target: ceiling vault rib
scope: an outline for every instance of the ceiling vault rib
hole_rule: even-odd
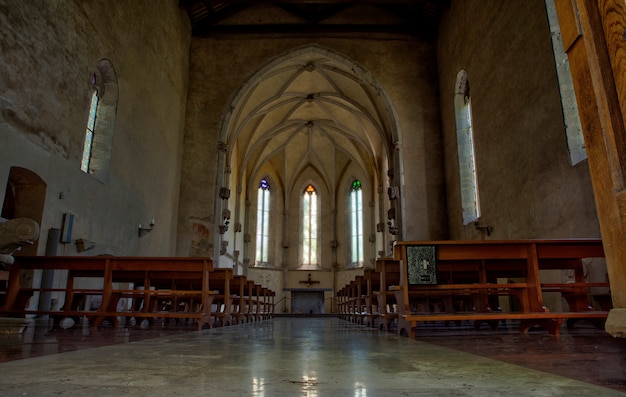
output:
[[[287,53],[263,66],[244,84],[231,103],[231,110],[224,122],[223,131],[228,148],[230,166],[236,173],[237,183],[255,187],[258,182],[250,180],[266,173],[284,182],[285,190],[300,189],[299,185],[309,180],[334,191],[341,188],[338,184],[344,182],[336,170],[357,176],[361,179],[375,181],[383,178],[381,162],[389,161],[388,143],[393,140],[390,128],[394,121],[385,92],[373,75],[356,61],[326,48],[305,47]]]

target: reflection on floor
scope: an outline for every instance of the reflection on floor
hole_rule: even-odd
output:
[[[563,327],[561,336],[555,337],[538,328],[526,334],[518,333],[515,325],[511,325],[507,328],[501,324],[497,332],[482,328],[476,332],[469,324],[465,327],[456,325],[446,326],[441,324],[421,327],[418,339],[425,342],[483,356],[489,358],[591,383],[626,392],[626,338],[614,338],[590,324],[580,322],[570,329]]]
[[[260,323],[196,331],[191,326],[155,324],[148,328],[136,327],[115,329],[104,327],[95,331],[81,326],[68,329],[49,329],[31,324],[22,335],[0,335],[0,396],[48,396],[56,393],[66,396],[103,395],[159,395],[278,396],[327,396],[348,395],[358,397],[409,395],[432,396],[599,396],[622,395],[626,390],[626,339],[616,339],[593,327],[582,324],[571,330],[564,328],[559,338],[539,329],[521,335],[514,326],[475,330],[471,326],[432,324],[419,328],[417,341],[327,316],[311,318],[278,318]]]

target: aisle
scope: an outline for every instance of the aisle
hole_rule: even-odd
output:
[[[620,392],[451,349],[366,328],[334,318],[277,318],[261,323],[191,332],[138,341],[12,361],[0,364],[0,395],[7,396],[172,396],[343,396],[482,396],[624,396]]]

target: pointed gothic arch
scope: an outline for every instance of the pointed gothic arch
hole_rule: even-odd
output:
[[[279,179],[284,183],[285,223],[289,220],[288,206],[294,185],[302,171],[312,165],[316,168],[335,201],[340,188],[335,173],[349,162],[364,175],[370,184],[384,187],[375,199],[383,209],[390,205],[386,193],[386,186],[399,184],[393,180],[394,175],[402,175],[400,153],[397,149],[402,139],[394,108],[381,85],[366,69],[353,60],[331,49],[316,45],[296,48],[272,59],[257,70],[232,97],[222,118],[219,133],[218,169],[215,184],[217,198],[221,188],[237,187],[238,199],[229,201],[216,200],[214,209],[217,220],[227,204],[236,214],[245,213],[247,205],[242,201],[256,188],[259,171],[267,166],[278,167]],[[370,216],[381,216],[386,210],[369,211]],[[215,245],[220,247],[223,236],[216,233]],[[366,221],[369,226],[384,222],[382,219]],[[251,260],[254,250],[250,249],[243,255]],[[401,208],[400,200],[392,204],[397,208]],[[283,247],[290,245],[285,235]],[[338,209],[334,205],[331,211],[336,215]],[[246,238],[243,244],[251,243],[252,239]],[[382,239],[391,238],[383,232]],[[243,230],[251,230],[244,223]],[[356,97],[351,95],[355,92],[360,94]],[[401,222],[398,215],[396,225]],[[286,225],[282,230],[288,233]]]

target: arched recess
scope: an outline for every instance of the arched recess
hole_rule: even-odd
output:
[[[32,171],[19,167],[11,167],[10,169],[3,202],[1,217],[7,220],[19,218],[29,218],[41,225],[43,215],[47,185],[42,178]],[[38,240],[32,245],[25,245],[14,255],[37,255]]]
[[[222,188],[237,189],[237,200],[216,200],[214,211],[218,220],[226,204],[238,214],[249,204],[256,190],[258,176],[269,169],[284,185],[285,214],[281,214],[285,233],[291,233],[288,224],[295,215],[288,209],[294,192],[299,192],[298,179],[306,169],[314,168],[319,175],[318,182],[328,188],[332,216],[337,217],[339,191],[343,192],[340,182],[348,164],[372,186],[376,186],[375,208],[367,224],[386,224],[387,210],[391,205],[401,209],[398,199],[392,205],[387,195],[387,186],[395,185],[393,169],[400,176],[400,153],[396,149],[401,140],[396,115],[385,91],[372,75],[355,61],[328,48],[312,45],[297,48],[277,57],[260,68],[246,81],[227,106],[219,131],[218,171],[216,177],[216,198]],[[386,230],[374,231],[382,248],[392,236]],[[323,244],[332,246],[343,233],[332,230],[333,235],[325,239]],[[244,260],[250,262],[255,249],[243,246]],[[229,250],[239,250],[237,237],[230,235],[237,241],[228,243]],[[222,246],[222,235],[216,233],[215,246]],[[241,244],[250,245],[255,239],[241,239]],[[396,225],[401,221],[398,215]]]

